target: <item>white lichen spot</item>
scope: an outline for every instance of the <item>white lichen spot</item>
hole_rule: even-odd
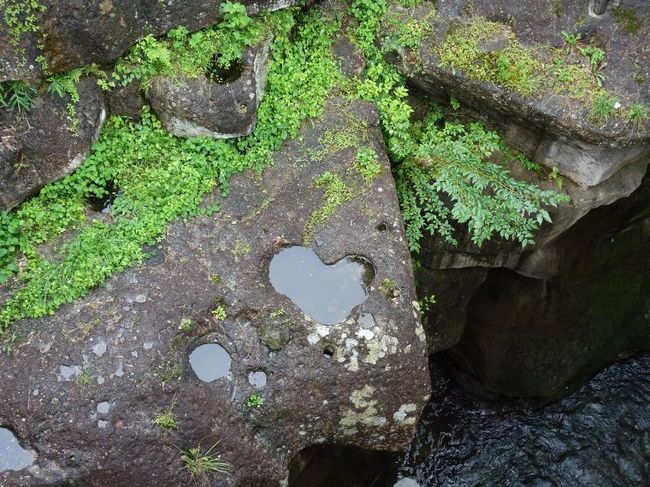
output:
[[[387,421],[385,417],[378,415],[377,405],[379,401],[371,399],[375,390],[371,385],[366,385],[362,389],[353,391],[350,396],[350,400],[354,406],[355,409],[348,408],[339,422],[340,426],[350,431],[360,424],[365,426],[374,427],[381,427],[385,425]]]
[[[399,409],[393,414],[393,418],[398,424],[406,426],[415,424],[417,418],[413,416],[409,417],[409,414],[415,412],[417,408],[416,404],[411,403],[401,405]]]
[[[311,345],[315,345],[319,343],[321,337],[320,336],[318,333],[312,333],[308,335],[307,339],[309,344]]]
[[[365,329],[360,329],[355,333],[358,338],[361,339],[367,340],[371,340],[375,337],[375,333],[371,330]]]
[[[425,343],[426,341],[426,336],[422,325],[420,321],[421,320],[416,320],[415,325],[415,331],[416,335],[420,341],[420,342]]]

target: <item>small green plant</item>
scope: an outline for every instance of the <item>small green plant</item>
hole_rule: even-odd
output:
[[[6,211],[0,211],[0,284],[6,281],[10,276],[19,271],[19,268],[16,262],[16,256],[20,248],[20,223],[14,214]]]
[[[385,278],[380,285],[378,289],[383,294],[387,297],[394,297],[398,291],[397,285],[389,278]]]
[[[562,0],[553,0],[552,9],[554,14],[557,18],[561,18],[563,14],[563,7]]]
[[[8,28],[10,44],[14,47],[15,52],[24,58],[26,54],[25,50],[21,45],[24,37],[31,34],[35,37],[37,47],[42,51],[44,47],[44,37],[41,31],[40,22],[42,15],[47,10],[40,0],[0,0],[0,16]],[[47,62],[43,56],[39,55],[36,60],[37,60],[45,72],[48,68]],[[21,59],[25,63],[26,59]]]
[[[220,284],[222,280],[222,277],[218,274],[215,273],[210,275],[210,281],[215,284]]]
[[[72,133],[77,134],[79,126],[79,120],[77,112],[77,106],[80,100],[80,95],[77,86],[83,77],[93,75],[101,79],[106,79],[106,74],[95,65],[91,65],[73,69],[65,73],[50,76],[47,80],[49,84],[46,91],[50,94],[55,94],[60,97],[68,96],[67,110],[70,121],[69,129]]]
[[[1,349],[4,354],[8,356],[12,356],[15,350],[15,345],[18,343],[20,336],[14,332],[8,333],[4,333],[0,332],[0,338],[2,338],[1,345],[2,343]]]
[[[590,68],[596,84],[600,87],[602,86],[604,80],[604,76],[602,70],[607,63],[604,63],[605,57],[605,52],[601,49],[593,46],[589,46],[584,48],[580,48],[580,53],[590,59]]]
[[[220,473],[229,474],[232,470],[232,465],[218,457],[217,453],[212,453],[218,443],[217,441],[209,450],[204,452],[200,446],[183,450],[179,450],[181,454],[181,459],[185,469],[189,472],[192,479],[197,478],[206,479],[209,474]]]
[[[185,333],[189,333],[190,332],[195,328],[196,324],[194,320],[187,318],[183,318],[180,323],[179,328],[179,330]]]
[[[21,112],[26,112],[30,110],[33,105],[36,94],[36,90],[25,81],[9,81],[5,82],[0,82],[0,108],[5,107],[13,108]]]
[[[164,429],[178,429],[178,422],[174,413],[173,414],[173,410],[176,404],[175,397],[172,402],[168,408],[154,416],[153,423],[157,426]]]
[[[91,373],[90,369],[86,368],[83,368],[81,372],[77,377],[76,381],[77,385],[83,387],[87,386],[90,382],[91,378]]]
[[[249,243],[244,240],[237,240],[233,248],[233,254],[237,257],[244,256],[250,253],[251,249],[251,247]]]
[[[450,104],[451,108],[455,111],[459,110],[461,105],[458,99],[454,97],[451,97],[450,100]]]
[[[564,30],[560,32],[565,43],[566,54],[571,54],[576,47],[578,43],[582,38],[582,34],[578,33],[572,34]]]
[[[591,118],[596,121],[602,121],[606,120],[612,116],[617,108],[620,104],[617,98],[607,93],[601,93],[594,101],[591,111]]]
[[[357,152],[355,160],[355,167],[361,176],[364,182],[369,183],[383,174],[383,167],[379,161],[378,161],[376,152],[370,147],[362,147]]]
[[[219,321],[224,321],[227,316],[227,314],[223,306],[220,305],[212,311],[212,314],[215,319]]]
[[[557,167],[554,166],[548,175],[548,180],[554,183],[559,190],[563,190],[564,183],[563,179]]]
[[[259,393],[255,393],[250,395],[249,396],[247,400],[246,405],[249,409],[258,409],[262,407],[264,403],[263,397]]]
[[[423,314],[428,312],[436,302],[435,295],[431,294],[431,295],[426,296],[420,300],[418,302],[420,309],[420,310]]]
[[[641,123],[649,118],[649,111],[648,106],[642,103],[634,103],[630,108],[628,112],[628,117],[631,122],[636,123]],[[1,277],[0,280],[1,283]]]

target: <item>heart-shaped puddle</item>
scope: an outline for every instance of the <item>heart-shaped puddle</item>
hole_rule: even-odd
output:
[[[364,302],[367,298],[367,290],[374,277],[374,267],[365,258],[348,256],[331,265],[325,265],[311,249],[297,246],[284,249],[273,258],[270,264],[269,275],[271,283],[276,291],[287,296],[306,314],[318,323],[329,325],[334,325],[343,322],[349,315],[354,307]]]

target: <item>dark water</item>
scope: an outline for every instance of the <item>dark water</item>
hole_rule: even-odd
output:
[[[204,382],[210,382],[226,376],[230,373],[231,358],[227,351],[222,347],[215,343],[209,343],[198,346],[190,355],[190,364],[193,370],[199,379]]]
[[[287,296],[306,314],[318,323],[332,325],[343,322],[350,314],[353,308],[367,300],[367,290],[374,277],[374,269],[368,261],[359,257],[346,257],[332,265],[325,265],[311,249],[294,245],[281,251],[271,261],[269,272],[270,281],[276,291]]]
[[[0,472],[11,470],[18,471],[34,463],[34,455],[21,447],[12,431],[7,428],[0,427]]]
[[[605,486],[650,486],[650,357],[641,357],[610,365],[568,398],[541,408],[518,407],[469,398],[452,380],[442,379],[418,426],[416,437],[406,454],[401,467],[401,475],[415,479],[423,486]]]

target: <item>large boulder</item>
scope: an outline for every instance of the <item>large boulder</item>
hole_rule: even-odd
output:
[[[41,0],[37,3],[45,8],[43,14],[30,6],[36,13],[36,27],[21,35],[21,44],[15,47],[11,41],[15,37],[7,26],[3,9],[13,2],[4,2],[0,9],[0,80],[36,78],[42,75],[40,65],[36,60],[40,50],[35,47],[43,43],[43,53],[52,72],[59,72],[94,63],[101,65],[111,64],[139,39],[148,34],[159,36],[179,25],[185,25],[191,32],[213,24],[219,20],[220,7],[224,0],[173,0],[161,2],[146,0],[125,1],[102,0],[77,0],[62,2],[54,0]],[[291,0],[241,0],[251,15],[291,6],[302,2]]]
[[[46,318],[15,323],[13,330],[26,338],[11,357],[1,354],[0,425],[13,429],[24,448],[37,452],[34,466],[18,472],[0,472],[1,485],[59,485],[66,483],[100,486],[159,484],[180,485],[190,481],[178,448],[211,448],[234,467],[231,474],[211,477],[212,486],[285,486],[290,459],[308,446],[328,444],[397,451],[410,442],[417,419],[430,394],[425,337],[417,310],[412,268],[394,187],[374,107],[370,103],[331,99],[322,119],[310,125],[275,155],[275,164],[260,177],[257,173],[239,175],[230,182],[230,197],[209,196],[222,205],[221,213],[173,223],[165,239],[151,252],[156,255],[141,266],[109,279],[105,286]],[[330,292],[345,300],[360,278],[366,282],[367,298],[328,325],[298,298],[291,299],[275,289],[268,272],[276,255],[307,244],[329,268],[317,262],[316,266],[336,280],[320,282],[320,292],[309,294],[327,312]],[[218,344],[230,355],[229,374],[208,383],[201,381],[188,358],[201,344]],[[324,189],[312,183],[328,171],[342,179],[350,195],[326,218],[322,218],[325,199]],[[374,150],[380,167],[373,180],[362,179],[355,165],[358,145]],[[289,285],[299,290],[312,285],[299,258],[285,270]],[[173,406],[179,429],[165,430],[153,424],[153,417]],[[330,143],[341,133],[354,144],[342,146]],[[246,404],[255,392],[264,400],[260,408]],[[338,261],[351,255],[351,271]]]
[[[10,108],[0,108],[0,209],[10,209],[37,192],[46,184],[61,178],[75,170],[84,160],[92,144],[96,141],[106,116],[103,96],[94,79],[87,78],[78,83],[79,101],[74,106],[74,117],[68,110],[69,96],[63,97],[42,93],[35,99],[33,107],[25,114]]]
[[[249,135],[253,131],[256,121],[256,113],[265,91],[268,71],[269,51],[271,40],[267,40],[261,44],[246,51],[243,56],[241,70],[236,66],[231,67],[235,72],[232,80],[228,79],[214,80],[202,75],[195,79],[159,77],[154,80],[147,94],[152,107],[167,130],[174,135],[185,137],[207,136],[217,138],[231,138]]]
[[[503,29],[482,40],[479,48],[495,54],[507,46],[513,32],[522,45],[548,49],[563,47],[562,31],[575,32],[607,51],[604,87],[617,95],[625,108],[636,102],[650,104],[648,66],[650,47],[645,40],[650,32],[647,3],[631,2],[622,7],[636,23],[637,32],[627,32],[615,5],[601,16],[590,13],[587,2],[561,3],[559,10],[548,1],[532,0],[524,8],[511,0],[476,0],[470,4],[459,0],[439,4],[433,17],[428,3],[411,10],[394,5],[388,15],[404,20],[430,21],[430,32],[418,47],[407,49],[386,42],[386,58],[397,66],[414,88],[445,104],[454,96],[460,103],[463,117],[483,120],[511,146],[542,166],[537,175],[514,165],[509,168],[516,177],[567,193],[572,201],[552,210],[553,224],[543,226],[533,246],[523,249],[513,242],[492,241],[479,248],[472,243],[467,229],[459,228],[457,248],[436,237],[425,239],[416,276],[421,295],[435,294],[438,302],[424,318],[431,353],[446,350],[460,369],[471,374],[460,374],[466,383],[477,379],[486,392],[548,399],[562,395],[624,351],[649,348],[647,315],[650,259],[647,208],[649,200],[647,170],[650,157],[650,121],[615,116],[604,122],[595,121],[586,105],[545,90],[526,97],[493,83],[478,81],[439,63],[438,49],[448,33],[480,16],[503,24]],[[396,24],[386,24],[382,33],[390,41]],[[548,178],[551,171],[560,178]]]

